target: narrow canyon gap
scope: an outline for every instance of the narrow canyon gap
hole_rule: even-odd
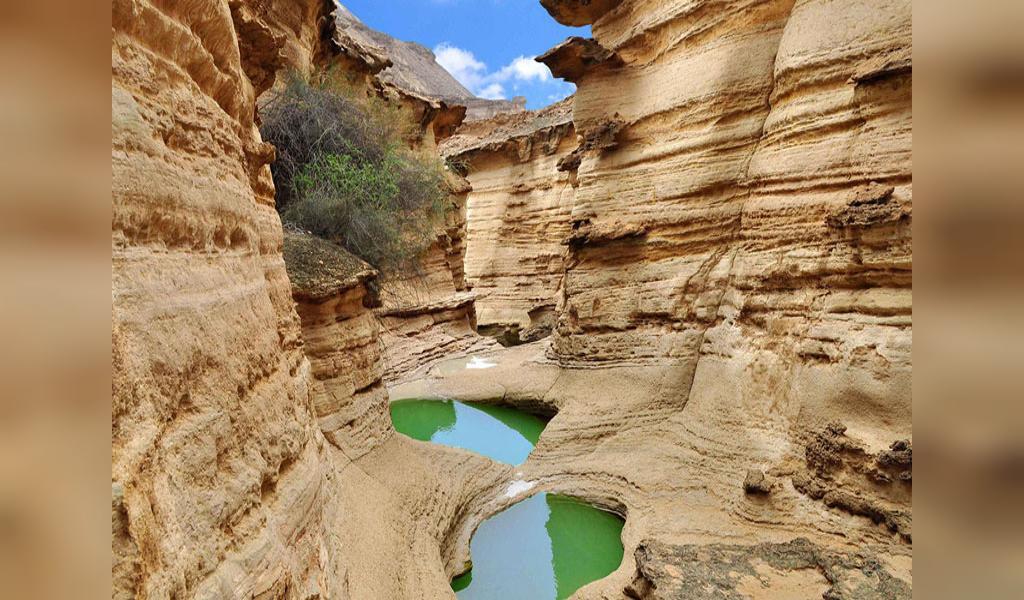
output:
[[[540,0],[555,20],[568,25],[591,25],[593,39],[571,38],[540,57],[554,75],[576,83],[576,95],[542,111],[453,99],[425,84],[443,79],[424,53],[415,54],[434,74],[412,87],[410,48],[379,37],[329,0],[114,1],[112,5],[112,572],[115,598],[452,598],[450,579],[464,569],[480,523],[534,494],[565,494],[624,517],[622,560],[610,574],[581,588],[573,598],[911,598],[912,583],[912,323],[911,8],[909,0]],[[259,107],[292,71],[313,77],[340,72],[354,88],[406,110],[416,125],[407,143],[446,157],[449,210],[417,273],[389,280],[338,246],[281,227],[270,166],[276,151],[259,136]],[[389,402],[415,396],[508,405],[551,418],[528,458],[518,466],[395,433]]]

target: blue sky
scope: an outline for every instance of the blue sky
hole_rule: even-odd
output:
[[[532,61],[533,57],[549,49],[571,35],[589,36],[589,28],[573,28],[560,25],[543,9],[538,0],[340,0],[346,7],[367,25],[399,39],[418,42],[434,50],[439,62],[478,97],[509,98],[519,95],[527,97],[527,108],[541,108],[565,97],[575,91],[572,84],[553,78],[545,66]]]

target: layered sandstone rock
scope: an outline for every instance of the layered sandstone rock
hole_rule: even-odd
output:
[[[593,24],[596,41],[575,40],[543,57],[555,72],[579,79],[573,120],[584,139],[614,126],[615,140],[582,156],[573,215],[574,228],[599,231],[572,245],[557,350],[564,361],[694,360],[706,335],[737,333],[740,339],[778,338],[771,326],[775,319],[794,316],[798,321],[786,321],[785,340],[797,355],[867,328],[878,334],[866,337],[889,340],[907,358],[910,267],[909,238],[910,155],[909,76],[905,70],[885,71],[879,80],[861,74],[883,59],[909,52],[909,9],[904,2],[875,2],[871,4],[759,2],[722,3],[624,2]],[[837,211],[864,211],[864,191],[875,184],[892,187],[885,201],[894,206],[891,216],[847,228],[831,216]],[[837,351],[850,362],[859,344]]]
[[[276,44],[259,43],[256,39],[250,44],[240,46],[240,53],[243,58],[243,65],[252,56],[256,56],[277,46],[284,66],[277,73],[277,79],[286,76],[290,69],[307,78],[326,68],[327,62],[338,53],[337,35],[333,17],[336,6],[334,0],[304,0],[300,2],[244,2],[240,0],[232,0],[229,4],[234,13],[252,13],[276,39]]]
[[[721,401],[738,394],[774,398],[784,406],[796,441],[835,419],[877,448],[910,433],[911,265],[911,143],[910,6],[905,1],[879,0],[867,4],[841,1],[704,3],[623,1],[593,23],[594,41],[574,40],[544,56],[555,73],[569,72],[579,81],[573,119],[584,141],[614,129],[614,140],[585,150],[579,168],[572,227],[597,233],[572,244],[554,352],[563,363],[676,363],[693,370],[684,401]]]
[[[319,278],[287,280],[267,163],[273,158],[255,130],[256,98],[306,42],[289,42],[277,15],[321,14],[311,3],[283,3],[268,14],[257,3],[204,0],[179,5],[138,0],[112,6],[113,282],[112,512],[114,596],[122,598],[446,598],[449,576],[464,568],[471,534],[483,519],[527,494],[547,490],[576,495],[626,516],[624,562],[613,574],[580,590],[579,598],[829,597],[834,598],[909,598],[912,579],[910,43],[910,3],[897,1],[726,2],[544,0],[564,23],[593,23],[594,41],[573,39],[547,56],[553,70],[579,82],[572,122],[556,135],[502,133],[472,161],[490,213],[475,213],[472,195],[464,217],[499,236],[484,257],[521,233],[560,248],[536,250],[543,286],[518,282],[508,259],[476,262],[473,236],[462,243],[459,209],[426,263],[420,295],[404,305],[396,298],[375,309],[365,268],[334,255]],[[424,444],[390,433],[370,310],[380,311],[386,341],[391,318],[415,331],[390,345],[411,356],[399,372],[435,358],[437,322],[472,323],[464,298],[475,276],[479,286],[509,290],[507,303],[556,294],[558,326],[552,339],[491,354],[498,367],[484,370],[421,369],[415,393],[508,403],[556,414],[527,462],[515,470],[463,451]],[[552,201],[545,184],[564,179],[571,190],[567,220],[514,206],[514,182],[524,181],[540,207]],[[522,232],[493,222],[504,210],[521,210]],[[368,66],[373,57],[339,44],[341,59]],[[448,132],[431,126],[425,145]],[[561,272],[545,259],[557,252]]]
[[[430,371],[418,385],[443,395],[558,410],[521,473],[534,487],[577,495],[625,515],[626,557],[618,572],[581,590],[579,597],[689,598],[750,597],[910,598],[912,578],[911,280],[912,264],[910,3],[903,1],[738,1],[628,0],[605,2],[554,0],[543,2],[565,24],[592,23],[593,39],[573,38],[542,57],[555,74],[578,83],[572,118],[579,146],[559,162],[576,176],[553,339],[491,355],[500,366],[482,373]],[[473,234],[467,244],[467,281],[473,282]],[[475,228],[471,197],[468,230]]]
[[[429,151],[453,133],[461,125],[466,114],[466,107],[435,97],[431,97],[387,79],[383,75],[393,64],[386,52],[344,26],[335,26],[334,13],[328,15],[329,25],[325,25],[325,35],[330,35],[332,41],[326,54],[322,59],[323,64],[314,73],[314,77],[339,78],[343,84],[355,90],[361,90],[369,96],[374,96],[402,109],[415,126],[410,129],[408,142],[413,147],[425,147]],[[338,11],[344,11],[342,7],[334,6]],[[343,23],[344,19],[340,17],[338,23]]]
[[[378,323],[372,309],[379,305],[376,289],[377,271],[336,245],[307,234],[285,232],[283,252],[301,325],[305,353],[311,364],[311,399],[321,430],[327,439],[352,459],[359,457],[388,439],[393,432],[388,414],[388,395],[381,381],[384,372]]]
[[[282,256],[283,237],[268,167],[274,151],[261,142],[254,122],[257,94],[274,81],[285,43],[255,4],[206,0],[186,3],[114,2],[112,14],[112,164],[113,168],[112,275],[112,574],[116,598],[444,598],[450,596],[447,577],[462,566],[468,542],[460,533],[494,510],[510,469],[471,454],[390,435],[366,289],[369,274],[334,255],[308,278],[289,281]],[[274,7],[281,10],[317,12],[297,1]],[[292,300],[294,282],[304,326]],[[297,256],[325,258],[326,249]]]
[[[381,343],[384,348],[386,367],[385,382],[392,384],[443,357],[491,349],[495,347],[493,340],[477,335],[476,293],[468,289],[464,274],[467,182],[457,174],[447,173],[451,204],[446,213],[446,221],[436,240],[422,256],[416,271],[402,276],[394,276],[382,283],[382,307],[377,311],[381,324]]]
[[[256,96],[274,80],[281,53],[272,30],[248,4],[223,2],[174,3],[118,0],[112,4],[112,165],[113,169],[112,346],[114,373],[112,405],[112,470],[115,598],[306,596],[339,592],[338,581],[327,576],[337,560],[326,535],[331,491],[324,486],[330,464],[309,405],[308,370],[281,252],[281,226],[274,209],[269,168],[274,149],[262,143],[254,124]]]
[[[457,534],[493,510],[501,482],[507,479],[509,469],[470,453],[417,442],[395,434],[388,413],[388,394],[383,382],[384,374],[415,368],[433,352],[458,351],[457,342],[465,337],[461,328],[472,301],[450,308],[413,304],[414,314],[389,313],[378,295],[378,272],[338,246],[307,234],[285,231],[283,251],[300,320],[305,353],[310,363],[310,397],[322,434],[337,451],[330,452],[328,464],[338,466],[328,482],[331,521],[323,524],[341,569],[333,573],[342,587],[342,598],[444,598],[449,576],[460,565],[465,549]],[[456,348],[444,345],[447,333],[453,334]]]
[[[565,249],[563,242],[570,232],[570,216],[574,195],[572,173],[558,167],[576,148],[577,143],[571,119],[572,99],[540,111],[513,115],[502,115],[491,120],[467,124],[454,136],[442,144],[441,150],[450,161],[465,169],[471,188],[466,201],[467,226],[465,267],[467,284],[477,293],[477,320],[480,330],[515,340],[539,338],[548,333],[553,325],[557,291],[561,282]]]
[[[382,358],[381,369],[386,381],[392,382],[442,356],[492,347],[493,343],[475,333],[475,296],[466,289],[463,273],[465,226],[465,197],[469,186],[455,173],[448,173],[449,201],[445,222],[438,228],[436,240],[424,253],[415,272],[392,274],[376,279],[374,285],[379,291],[380,304],[376,309]],[[374,44],[374,37],[341,6],[337,18],[338,28],[330,30],[334,44],[324,63],[322,74],[340,79],[353,88],[399,108],[411,124],[406,142],[417,151],[432,152],[462,124],[467,109],[401,86],[402,80],[385,76],[393,62],[384,49]],[[335,331],[324,335],[326,343],[334,343],[333,353],[344,354],[351,350]],[[296,288],[297,298],[304,292]]]
[[[623,503],[628,557],[619,573],[587,589],[593,597],[623,593],[641,597],[701,597],[712,592],[783,597],[791,590],[818,588],[832,597],[908,597],[911,511],[908,441],[911,436],[911,9],[908,1],[712,2],[641,0],[601,3],[546,1],[563,23],[592,22],[593,40],[572,39],[542,57],[555,74],[577,82],[573,119],[580,146],[563,167],[576,167],[576,183],[556,331],[545,358],[535,355],[504,378],[492,370],[485,383],[507,400],[521,394],[528,403],[556,404],[560,410],[530,460],[529,472],[539,480]],[[729,572],[738,555],[764,577],[759,585]],[[745,473],[763,471],[765,493],[744,494]],[[550,372],[548,382],[525,389],[522,369]],[[718,557],[695,570],[694,556]],[[837,458],[821,460],[820,447],[830,448]],[[689,587],[693,577],[704,580],[704,588]]]

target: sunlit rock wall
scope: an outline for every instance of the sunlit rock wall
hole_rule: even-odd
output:
[[[581,378],[606,370],[642,368],[652,389],[637,397],[626,389],[613,398],[567,399],[558,419],[577,420],[562,433],[551,427],[535,454],[548,472],[585,473],[601,492],[625,499],[635,528],[631,582],[619,589],[639,598],[685,598],[743,592],[744,584],[718,577],[742,562],[756,565],[770,555],[794,558],[763,592],[763,597],[784,597],[788,586],[844,598],[909,597],[912,508],[911,444],[912,314],[911,7],[905,0],[722,1],[642,0],[596,3],[579,0],[544,0],[562,22],[591,21],[594,40],[573,38],[541,57],[557,75],[578,83],[573,118],[580,144],[565,270],[549,357]],[[831,561],[854,574],[804,585],[797,564]],[[869,583],[861,566],[868,556],[884,557],[886,567]],[[829,552],[855,544],[859,556],[836,560]]]
[[[381,344],[384,350],[385,380],[389,383],[396,382],[420,368],[444,357],[495,348],[493,340],[479,336],[476,331],[476,293],[468,290],[464,275],[467,183],[458,174],[448,173],[449,204],[444,223],[439,229],[436,240],[422,255],[417,270],[402,277],[393,277],[381,284],[382,305],[377,312],[381,326]]]
[[[112,399],[112,490],[114,598],[246,597],[302,598],[341,595],[335,557],[325,533],[333,494],[324,482],[332,468],[309,401],[309,364],[303,355],[299,326],[281,253],[282,236],[269,169],[274,149],[262,142],[254,122],[256,96],[271,84],[284,59],[272,28],[250,3],[207,0],[164,2],[116,0],[112,6],[112,352],[114,368]]]
[[[328,62],[338,54],[337,32],[334,24],[335,0],[310,0],[263,2],[244,2],[233,0],[228,3],[237,11],[239,7],[245,7],[258,17],[276,39],[285,66],[276,73],[278,82],[291,71],[306,77],[313,75],[327,68]],[[242,48],[242,56],[257,55],[267,51],[268,45],[252,43]]]
[[[386,382],[393,382],[441,357],[491,347],[494,343],[477,335],[475,331],[474,295],[466,290],[463,274],[466,182],[454,173],[447,173],[448,204],[444,223],[438,223],[435,241],[424,251],[414,272],[380,274],[372,283],[378,304],[375,308],[378,324],[381,374]],[[337,78],[352,88],[400,109],[403,117],[410,120],[406,141],[415,152],[434,153],[438,144],[451,135],[464,119],[467,108],[399,87],[401,81],[383,76],[392,62],[385,51],[347,26],[330,29],[331,44],[321,67],[313,75]],[[336,352],[343,353],[348,350],[344,336],[329,336],[323,342],[333,339],[337,344]],[[335,22],[333,14],[328,20],[333,28]],[[344,11],[339,18],[345,20]]]
[[[560,169],[559,164],[576,149],[577,143],[571,120],[571,99],[540,111],[500,116],[488,121],[470,123],[443,144],[441,149],[448,159],[466,170],[471,189],[467,199],[466,255],[465,264],[467,284],[477,293],[477,321],[481,331],[510,329],[525,337],[548,334],[553,324],[557,290],[561,283],[574,194],[572,170]]]
[[[350,459],[358,458],[387,440],[393,432],[388,411],[388,396],[382,382],[384,367],[379,324],[373,309],[380,304],[375,292],[377,272],[365,263],[334,244],[309,235],[286,231],[284,241],[284,256],[301,325],[305,353],[311,364],[310,394],[314,410],[323,435]]]
[[[763,394],[800,399],[801,411],[823,417],[833,409],[868,426],[909,429],[911,321],[911,146],[910,3],[900,0],[851,0],[700,2],[635,0],[617,3],[592,24],[596,42],[574,39],[543,56],[554,72],[578,81],[573,121],[581,138],[599,140],[583,151],[572,217],[574,230],[554,351],[565,363],[671,362],[701,366],[693,387],[720,388],[721,381],[704,367],[736,372]]]

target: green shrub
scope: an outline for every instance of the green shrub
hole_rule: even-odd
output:
[[[277,146],[277,158],[271,167],[277,192],[277,206],[283,221],[335,242],[385,273],[415,270],[418,258],[435,238],[439,224],[443,221],[446,196],[442,163],[436,156],[411,151],[404,141],[409,122],[405,115],[381,101],[361,97],[336,84],[313,85],[293,76],[284,89],[263,108],[261,132],[265,140]]]

